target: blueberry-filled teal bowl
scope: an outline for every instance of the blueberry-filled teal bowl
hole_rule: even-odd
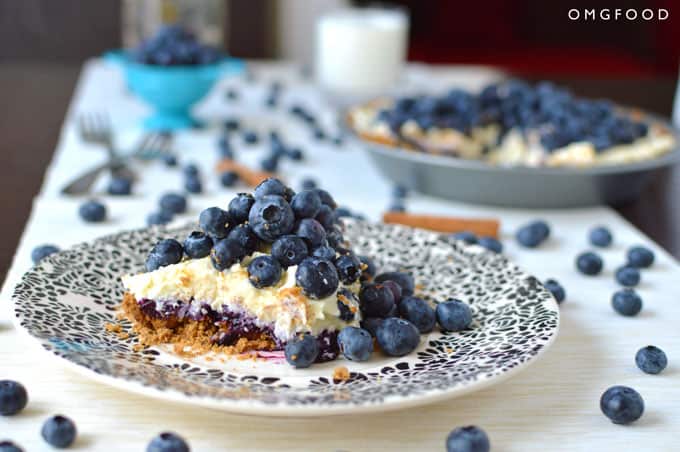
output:
[[[173,130],[194,127],[198,125],[198,121],[191,116],[191,108],[208,94],[214,85],[221,77],[240,73],[245,66],[243,61],[235,58],[225,57],[214,64],[170,66],[159,66],[139,63],[133,60],[126,51],[112,51],[105,54],[105,59],[120,65],[124,72],[127,85],[132,92],[154,108],[154,113],[144,120],[143,126],[148,129],[165,130]]]

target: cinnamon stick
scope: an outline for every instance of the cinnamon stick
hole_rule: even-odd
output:
[[[401,212],[385,212],[383,215],[383,222],[390,224],[397,224],[440,232],[453,233],[466,231],[471,232],[479,236],[489,236],[497,238],[500,224],[498,219],[448,217],[407,213]]]
[[[231,159],[224,159],[219,161],[216,167],[217,171],[220,173],[227,171],[233,171],[237,173],[240,180],[253,188],[267,178],[276,177],[274,173],[263,171],[254,170]]]

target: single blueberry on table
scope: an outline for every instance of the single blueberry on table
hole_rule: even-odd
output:
[[[61,250],[57,246],[49,244],[38,246],[33,249],[31,253],[31,258],[34,265],[36,264],[46,257],[52,254],[59,252]]]
[[[308,218],[314,218],[318,214],[322,204],[317,192],[310,190],[304,190],[297,193],[293,196],[291,203],[291,207],[297,219]]]
[[[101,203],[97,201],[93,200],[89,200],[84,203],[80,206],[78,211],[80,216],[84,221],[89,222],[102,222],[106,219],[107,211],[106,207]]]
[[[533,248],[537,247],[545,241],[550,236],[550,229],[546,222],[541,220],[537,220],[521,227],[516,234],[516,238],[519,244],[527,248]]]
[[[76,426],[72,420],[62,415],[57,415],[47,419],[43,425],[41,432],[43,439],[49,444],[57,448],[67,448],[75,441],[77,434]]]
[[[545,288],[553,295],[558,304],[563,302],[566,297],[566,292],[563,286],[559,282],[554,279],[547,279],[544,283]]]
[[[163,239],[156,243],[148,255],[145,266],[147,271],[150,272],[155,270],[161,267],[178,263],[181,261],[183,254],[183,247],[177,240],[171,239]]]
[[[229,118],[224,121],[223,125],[226,130],[230,132],[237,131],[240,127],[240,121],[236,118]]]
[[[270,243],[282,235],[290,233],[294,226],[295,216],[288,202],[283,197],[276,195],[265,195],[256,200],[249,212],[249,223],[252,229],[257,236],[264,241]]]
[[[394,296],[391,290],[383,284],[379,283],[367,283],[360,289],[359,297],[361,304],[361,309],[364,317],[386,317],[395,306]]]
[[[110,180],[109,185],[108,184],[107,192],[112,195],[130,195],[132,187],[132,182],[126,178],[117,177]]]
[[[323,245],[326,240],[326,231],[320,223],[314,219],[310,218],[304,218],[300,220],[295,228],[295,234],[306,241],[310,249],[315,249]]]
[[[287,235],[280,237],[273,242],[271,249],[271,255],[285,268],[297,265],[309,255],[308,247],[305,241],[300,237],[293,235]]]
[[[478,243],[478,239],[476,235],[474,233],[467,231],[461,231],[463,232],[458,232],[451,235],[453,239],[462,241],[468,244],[474,244]]]
[[[306,368],[312,365],[315,361],[319,352],[319,348],[317,340],[309,334],[302,335],[299,335],[289,341],[285,347],[285,357],[288,363],[297,368]]]
[[[605,248],[610,246],[613,240],[612,235],[608,228],[601,226],[592,229],[589,233],[589,242],[594,246]]]
[[[159,225],[164,225],[172,221],[173,217],[172,212],[162,210],[158,212],[153,212],[147,216],[146,222],[148,226]]]
[[[395,305],[399,305],[397,304],[402,300],[403,292],[400,285],[394,281],[390,280],[386,280],[381,283],[391,291],[394,299]]]
[[[201,179],[197,176],[189,176],[185,179],[184,186],[185,190],[190,193],[194,194],[198,194],[202,193],[203,189]]]
[[[349,326],[342,329],[338,336],[338,344],[340,351],[347,360],[363,362],[369,359],[373,350],[373,339],[370,333],[364,329],[351,326]]]
[[[245,250],[245,255],[249,255],[253,253],[257,248],[258,244],[258,239],[248,224],[239,224],[231,230],[227,236],[228,239],[235,241]]]
[[[239,176],[237,175],[239,174],[234,171],[230,170],[229,171],[225,171],[220,174],[220,184],[224,187],[231,187],[235,185],[238,180]]]
[[[338,256],[334,261],[338,276],[341,282],[348,285],[357,281],[361,275],[361,263],[357,257],[352,253]]]
[[[447,301],[439,303],[436,307],[436,319],[443,331],[448,331],[455,332],[464,330],[470,327],[472,323],[472,313],[470,307],[465,303],[456,299],[451,299]]]
[[[205,258],[203,257],[209,256],[211,249],[213,246],[213,241],[211,237],[200,231],[192,231],[183,243],[184,252],[189,258],[196,259]]]
[[[11,380],[0,380],[0,415],[5,416],[10,416],[18,413],[24,409],[28,402],[28,397],[26,389],[21,383]]]
[[[629,249],[627,253],[628,265],[638,268],[647,268],[651,266],[655,260],[655,256],[653,252],[649,249],[645,247],[641,246],[636,246]]]
[[[255,201],[254,197],[248,193],[238,193],[230,202],[228,206],[228,210],[233,222],[239,224],[248,220],[250,210]]]
[[[347,322],[354,320],[359,302],[355,294],[348,289],[344,288],[338,289],[337,298],[337,305],[339,312],[339,318],[344,321]]]
[[[236,240],[230,238],[226,238],[215,242],[210,254],[212,264],[215,269],[219,271],[222,271],[230,267],[246,255],[247,252],[243,246]]]
[[[9,440],[3,440],[1,441],[0,442],[0,452],[24,452],[23,449],[16,444]]]
[[[320,246],[313,250],[312,256],[332,262],[336,256],[336,250],[328,246]]]
[[[267,178],[255,187],[254,192],[254,197],[257,199],[263,197],[267,195],[276,195],[280,196],[285,197],[286,193],[286,187],[279,179],[273,178]]]
[[[231,219],[228,212],[218,207],[209,207],[201,212],[199,216],[199,226],[202,231],[211,236],[214,240],[221,239],[227,236],[231,227]]]
[[[621,285],[627,287],[633,287],[638,285],[640,281],[641,277],[640,272],[636,267],[628,266],[624,266],[617,269],[615,273],[615,277],[617,282]]]
[[[391,317],[384,320],[378,327],[376,331],[376,339],[383,352],[389,356],[403,356],[413,351],[418,345],[420,341],[420,335],[418,329],[410,322],[406,320],[393,317]]]
[[[182,172],[185,177],[198,176],[199,174],[199,170],[196,164],[190,163],[183,167]]]
[[[446,442],[446,448],[447,452],[490,452],[490,442],[486,433],[478,427],[474,426],[466,426],[454,429],[448,436]]]
[[[402,290],[402,294],[405,296],[413,295],[415,288],[415,283],[413,277],[410,273],[400,272],[395,271],[393,272],[385,272],[380,274],[375,277],[375,282],[379,283],[390,280],[396,282],[400,286]]]
[[[337,272],[333,264],[329,261],[313,257],[306,257],[298,266],[296,273],[296,283],[309,298],[317,299],[321,299],[329,296],[335,292],[339,284],[339,280]]]
[[[250,144],[255,144],[259,141],[259,137],[257,133],[253,131],[245,131],[243,135],[243,139],[245,143]]]
[[[627,288],[615,292],[612,298],[612,305],[615,311],[624,316],[634,316],[638,314],[642,308],[642,298],[632,289]]]
[[[601,397],[600,402],[601,411],[615,424],[629,424],[639,419],[642,415],[644,411],[644,402],[640,394],[632,388],[624,386],[613,386],[606,390]]]
[[[146,449],[146,452],[189,452],[190,450],[189,446],[183,438],[176,434],[171,432],[163,432],[151,440]]]
[[[180,194],[174,193],[167,193],[160,197],[159,203],[161,210],[175,214],[179,214],[184,213],[187,209],[187,202],[186,197]]]
[[[282,273],[282,268],[279,262],[273,257],[269,255],[263,255],[255,258],[250,262],[247,268],[250,282],[254,287],[258,288],[269,287],[275,285],[280,281]]]
[[[436,317],[434,309],[424,300],[418,297],[412,296],[402,297],[398,304],[399,312],[400,316],[414,324],[420,333],[428,333],[432,331],[436,322]]]
[[[603,267],[603,262],[600,256],[593,252],[585,252],[577,256],[576,261],[576,266],[579,272],[585,275],[593,276],[597,275],[602,271]]]
[[[667,357],[663,350],[653,345],[649,345],[642,348],[636,353],[635,360],[637,367],[644,372],[648,374],[658,374],[666,368],[667,364]]]
[[[275,155],[270,155],[260,161],[260,166],[261,170],[270,173],[276,173],[278,169],[279,161],[278,157],[274,156]]]
[[[488,237],[479,237],[477,243],[479,245],[489,250],[499,254],[503,252],[503,245],[500,241],[492,237]]]
[[[303,151],[299,148],[291,148],[286,151],[286,153],[287,157],[294,161],[301,161],[304,159],[304,155]]]

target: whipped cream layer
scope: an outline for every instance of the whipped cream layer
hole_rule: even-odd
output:
[[[337,291],[328,297],[319,300],[311,299],[305,296],[295,282],[296,265],[285,270],[279,283],[275,286],[258,289],[251,284],[248,278],[247,265],[251,259],[261,254],[257,253],[221,272],[213,267],[209,257],[198,259],[189,259],[176,264],[163,267],[151,272],[122,276],[123,286],[139,301],[146,299],[153,300],[158,304],[169,302],[191,302],[198,305],[205,303],[219,313],[225,308],[230,311],[252,317],[259,326],[270,326],[278,338],[286,342],[297,333],[308,332],[316,335],[325,330],[339,330],[346,326],[358,326],[361,318],[358,305],[349,306],[355,313],[354,321],[346,322],[340,319],[340,313],[337,304]],[[350,286],[339,285],[338,290],[344,287],[356,294],[360,288],[358,282]]]

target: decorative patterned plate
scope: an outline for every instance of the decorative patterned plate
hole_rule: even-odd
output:
[[[160,398],[235,412],[262,415],[313,416],[402,408],[460,395],[497,383],[524,368],[548,348],[558,332],[559,315],[555,301],[539,282],[502,256],[428,232],[401,227],[352,221],[347,223],[346,235],[359,253],[374,256],[380,270],[404,269],[413,272],[421,294],[433,302],[456,296],[472,305],[474,325],[468,332],[443,334],[437,331],[423,337],[417,351],[401,358],[390,358],[377,353],[365,364],[340,360],[297,371],[284,363],[269,360],[203,359],[188,360],[173,355],[168,348],[160,347],[136,351],[135,338],[123,339],[105,330],[105,324],[115,320],[115,312],[123,294],[120,275],[142,270],[147,250],[161,237],[184,237],[192,230],[191,226],[173,229],[153,228],[120,233],[77,246],[49,257],[24,275],[14,294],[15,323],[40,343],[42,347],[87,376],[122,389]],[[333,381],[333,368],[345,365],[352,373],[348,381]]]

